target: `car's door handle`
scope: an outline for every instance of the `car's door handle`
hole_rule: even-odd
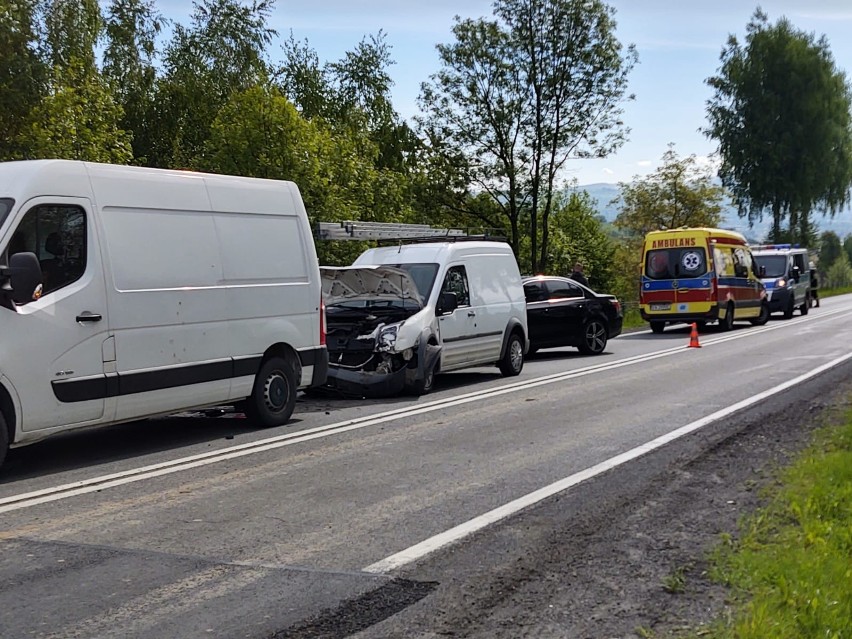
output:
[[[85,311],[76,317],[76,322],[96,322],[102,320],[102,315],[89,312],[90,311]]]
[[[677,293],[688,293],[690,289],[686,288],[679,288],[678,290],[677,288]]]
[[[475,311],[471,310],[467,312],[468,317],[475,317],[476,315]]]

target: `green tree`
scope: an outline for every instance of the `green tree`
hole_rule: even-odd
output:
[[[709,126],[704,133],[718,142],[722,163],[719,174],[724,185],[730,189],[741,216],[753,221],[760,220],[767,209],[771,212],[773,222],[771,238],[782,238],[782,225],[786,219],[796,241],[806,241],[811,232],[813,211],[833,215],[848,202],[852,176],[852,92],[843,73],[836,68],[827,40],[796,30],[786,17],[771,26],[766,15],[758,8],[748,25],[744,45],[731,35],[722,53],[719,74],[706,80],[716,93],[707,103]]]
[[[189,27],[177,25],[171,42],[167,45],[164,56],[164,75],[158,82],[151,119],[156,125],[155,135],[150,143],[148,165],[192,168],[200,165],[212,122],[233,93],[245,90],[269,79],[270,69],[266,57],[266,48],[277,33],[266,25],[274,4],[273,0],[255,0],[247,5],[234,0],[200,0],[195,3]]]
[[[31,158],[62,158],[122,164],[132,161],[132,153],[129,134],[120,128],[122,109],[114,101],[110,89],[99,75],[91,72],[81,64],[63,69],[61,78],[54,78],[53,89],[31,113],[28,126],[18,135],[18,142]]]
[[[333,130],[322,122],[309,120],[301,116],[296,108],[276,87],[256,86],[233,95],[214,120],[200,168],[223,173],[294,181],[299,187],[311,222],[354,220],[385,221],[404,221],[409,212],[407,185],[399,174],[375,167],[376,146],[353,133],[345,134]],[[352,242],[333,242],[317,245],[322,264],[349,264],[365,246]]]
[[[584,264],[586,274],[593,289],[608,290],[614,283],[613,258],[617,247],[606,232],[596,210],[594,202],[587,192],[573,190],[556,195],[553,209],[550,249],[547,261],[551,266],[547,272],[568,277],[571,273],[575,262],[579,261]],[[522,259],[527,251],[532,249],[532,241],[525,240],[522,251]]]
[[[821,234],[819,244],[819,264],[820,270],[824,273],[828,271],[835,261],[839,259],[843,253],[843,248],[839,236],[834,231],[826,231]]]
[[[845,237],[843,244],[843,248],[851,265],[852,263],[852,234],[850,234]]]
[[[827,288],[844,288],[852,286],[852,267],[845,253],[842,253],[839,258],[835,260],[827,270],[825,284]]]
[[[106,46],[104,54],[103,74],[113,89],[116,101],[122,107],[123,113],[121,127],[133,135],[133,148],[136,161],[144,163],[149,149],[150,131],[158,126],[157,122],[150,120],[156,80],[155,58],[157,53],[156,40],[167,22],[157,10],[152,0],[111,0],[106,15]]]
[[[663,156],[661,166],[652,174],[645,178],[636,177],[631,184],[620,183],[620,211],[614,223],[616,227],[625,231],[633,238],[643,238],[646,233],[653,230],[678,228],[682,226],[697,227],[718,227],[722,219],[722,206],[725,196],[725,189],[714,184],[710,170],[699,165],[695,156],[680,158],[671,144]]]
[[[88,81],[88,74],[97,70],[95,50],[102,34],[103,20],[98,0],[48,0],[46,4],[45,23],[45,45],[48,64],[55,69],[74,68],[73,76],[84,81]],[[81,68],[83,73],[78,73]]]
[[[35,22],[37,2],[24,0],[0,0],[0,132],[0,161],[24,157],[24,150],[18,146],[19,136],[27,123],[30,110],[39,103],[47,78],[47,67],[39,57],[37,49],[39,43]]]
[[[550,220],[563,168],[570,158],[605,157],[622,143],[627,132],[620,118],[628,74],[636,60],[634,48],[623,49],[615,36],[614,11],[600,0],[496,0],[494,20],[457,20],[453,29],[454,43],[437,46],[443,68],[423,86],[420,103],[425,114],[419,123],[423,138],[440,141],[443,148],[463,149],[468,157],[472,191],[488,193],[495,201],[508,228],[513,248],[518,252],[522,234],[530,239],[529,261],[534,272],[548,268]]]

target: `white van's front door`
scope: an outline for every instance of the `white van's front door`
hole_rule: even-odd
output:
[[[22,429],[27,432],[103,421],[108,385],[104,372],[104,343],[109,338],[103,270],[91,205],[88,199],[51,197],[31,200],[22,207],[13,226],[14,231],[3,240],[3,259],[16,252],[34,252],[39,259],[43,274],[43,295],[38,299],[12,309],[0,308],[0,351],[6,375],[14,386],[20,399]]]
[[[475,357],[475,352],[477,348],[475,330],[475,311],[471,306],[469,287],[466,269],[462,264],[448,267],[440,293],[451,293],[456,296],[457,308],[453,311],[439,317],[439,329],[442,343],[441,370],[449,370],[469,364]]]

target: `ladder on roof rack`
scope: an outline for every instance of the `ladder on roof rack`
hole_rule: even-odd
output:
[[[492,235],[488,233],[474,235],[470,234],[468,230],[459,228],[439,228],[424,224],[384,223],[377,222],[346,221],[342,222],[321,222],[317,224],[316,237],[323,240],[360,240],[397,241],[406,240],[413,242],[477,240],[488,239],[498,241],[504,241],[505,237]]]

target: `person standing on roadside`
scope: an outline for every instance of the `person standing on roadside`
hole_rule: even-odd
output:
[[[582,262],[575,262],[574,269],[569,278],[578,282],[588,287],[589,285],[588,281],[583,271],[584,269]]]

